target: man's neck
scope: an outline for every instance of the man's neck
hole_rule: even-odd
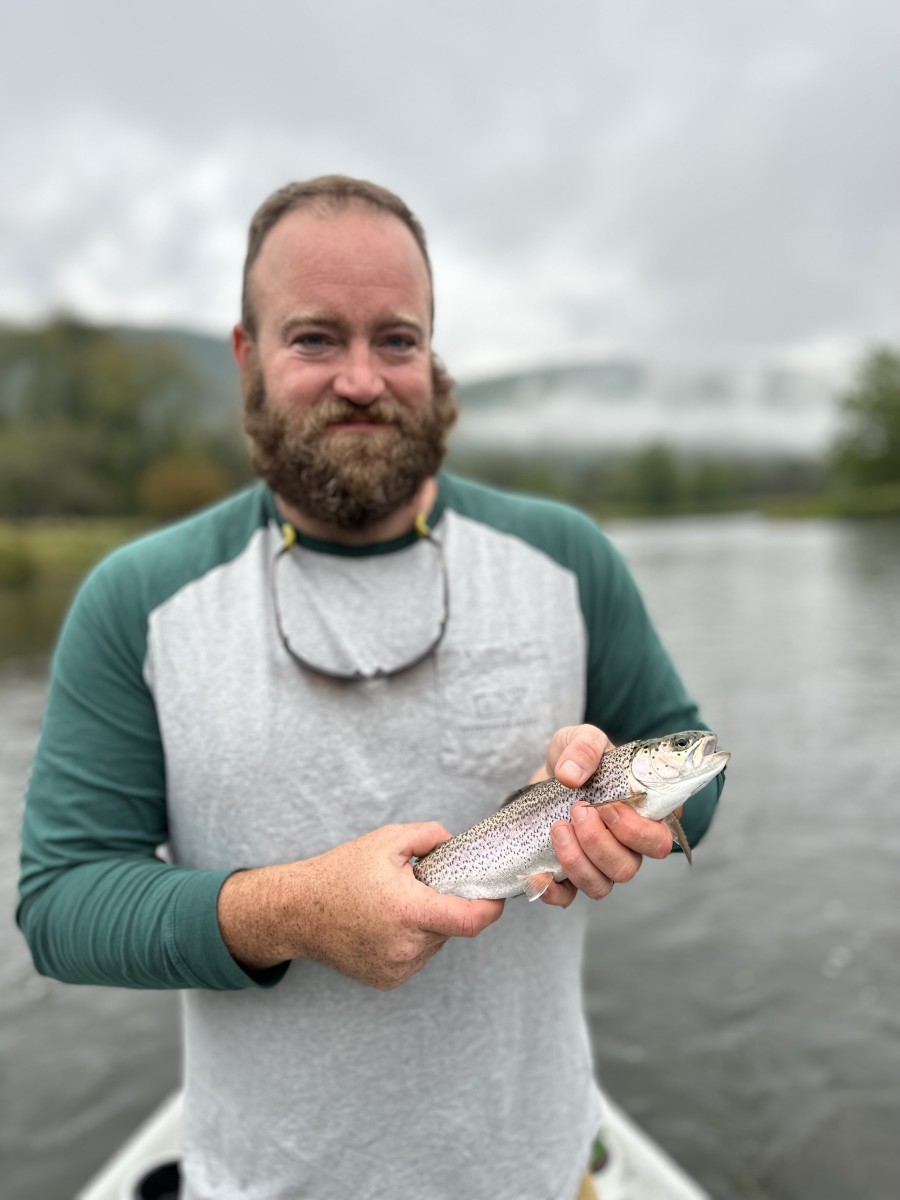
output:
[[[413,499],[373,525],[362,531],[348,531],[333,523],[309,516],[299,509],[285,502],[281,496],[276,496],[279,510],[301,534],[321,540],[352,547],[371,545],[392,540],[410,532],[419,513],[429,515],[437,499],[438,485],[434,477],[427,479]]]

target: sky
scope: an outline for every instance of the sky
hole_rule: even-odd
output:
[[[237,317],[245,232],[254,209],[271,190],[290,180],[334,171],[371,178],[403,195],[427,229],[436,278],[435,347],[460,379],[542,364],[633,354],[652,359],[772,360],[822,372],[846,372],[874,342],[900,342],[900,7],[895,0],[505,0],[426,4],[404,0],[339,0],[322,7],[294,1],[168,0],[6,0],[0,92],[0,319],[27,323],[61,311],[104,322],[184,327],[225,336]]]

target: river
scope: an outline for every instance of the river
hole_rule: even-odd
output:
[[[681,858],[645,863],[637,879],[592,909],[585,985],[599,1075],[610,1093],[719,1200],[895,1200],[900,1194],[900,808],[900,532],[898,523],[776,522],[746,516],[611,524],[608,529],[632,566],[652,615],[683,676],[733,758],[721,810],[691,869]],[[179,1078],[177,999],[173,995],[63,986],[37,977],[10,919],[0,924],[0,1051],[2,1194],[8,1200],[65,1200]],[[0,874],[5,912],[12,909],[21,793],[38,728],[45,687],[45,662],[31,641],[0,665]]]

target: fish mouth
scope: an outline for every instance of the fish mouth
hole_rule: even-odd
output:
[[[717,735],[713,733],[709,733],[703,740],[699,748],[701,758],[705,758],[717,751]]]
[[[689,766],[698,772],[707,770],[715,764],[720,769],[727,763],[731,756],[730,752],[718,751],[718,741],[716,733],[708,732],[697,744],[690,753],[688,760]]]

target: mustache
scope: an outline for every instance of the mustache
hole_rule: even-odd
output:
[[[395,425],[405,430],[409,422],[410,411],[400,402],[390,397],[383,397],[363,406],[335,396],[322,398],[307,410],[304,415],[307,432],[314,434],[321,433],[328,426],[334,424],[352,424],[358,422],[372,424]]]

